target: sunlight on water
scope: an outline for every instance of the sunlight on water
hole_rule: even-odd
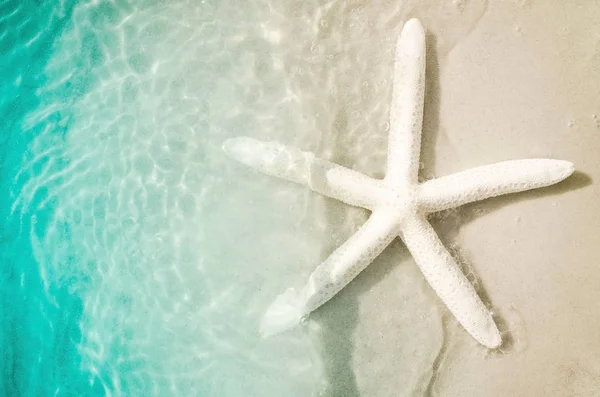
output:
[[[341,331],[337,344],[329,321],[321,315],[321,331],[298,330],[264,341],[257,333],[261,316],[275,296],[292,284],[300,284],[340,239],[346,238],[363,219],[361,213],[308,193],[305,189],[260,176],[231,162],[220,150],[224,139],[238,135],[277,140],[311,150],[375,176],[381,174],[384,162],[393,41],[409,9],[390,2],[388,12],[362,2],[336,3],[256,2],[206,0],[170,2],[93,1],[37,11],[54,23],[37,23],[32,34],[12,39],[50,53],[22,72],[42,77],[10,76],[27,83],[31,102],[12,118],[23,133],[4,148],[15,163],[5,169],[11,184],[3,210],[14,232],[11,259],[13,274],[6,282],[41,305],[30,311],[44,326],[27,325],[27,337],[65,345],[63,350],[39,356],[39,368],[65,351],[73,372],[56,375],[50,383],[38,368],[28,375],[24,363],[5,390],[18,390],[25,395],[66,395],[279,396],[333,395],[336,388],[360,389],[370,378],[357,369],[357,386],[344,349],[352,349],[352,327]],[[418,283],[403,282],[398,305],[410,314],[421,310],[429,315],[403,315],[407,327],[400,332],[416,339],[400,341],[414,355],[405,357],[406,374],[427,381],[443,335],[433,299],[424,295]],[[35,353],[19,351],[28,343],[22,339],[12,352],[15,362],[35,361]],[[347,297],[331,304],[333,319],[359,316],[342,310]],[[24,325],[18,310],[3,319]],[[353,324],[365,339],[372,334]],[[35,47],[48,31],[48,43]],[[423,389],[422,385],[406,391],[407,395]],[[39,378],[37,386],[22,380]],[[3,87],[5,97],[15,94]],[[8,4],[22,14],[15,2]]]

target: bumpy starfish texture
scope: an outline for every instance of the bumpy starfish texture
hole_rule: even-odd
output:
[[[418,20],[412,19],[406,23],[397,41],[386,174],[383,180],[374,179],[355,171],[316,157],[312,153],[273,142],[264,142],[245,137],[234,138],[224,142],[223,149],[232,158],[263,173],[308,186],[311,190],[354,206],[366,208],[373,213],[362,227],[315,269],[302,290],[289,289],[279,296],[268,310],[260,327],[264,337],[296,326],[310,313],[329,300],[365,268],[398,236],[402,239],[429,284],[456,319],[473,338],[488,348],[498,348],[502,342],[501,335],[490,313],[451,255],[444,247],[427,219],[428,214],[495,196],[548,186],[567,178],[574,170],[573,164],[566,161],[547,159],[535,159],[507,161],[475,168],[418,184],[418,173],[425,84],[425,37],[423,28]]]

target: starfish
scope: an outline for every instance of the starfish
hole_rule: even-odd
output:
[[[265,174],[304,185],[316,192],[351,205],[371,210],[371,215],[362,227],[317,267],[301,290],[290,288],[278,297],[267,311],[261,325],[261,332],[264,337],[292,328],[301,322],[313,311],[328,301],[370,264],[396,237],[400,237],[413,257],[428,283],[460,324],[476,341],[490,349],[498,348],[502,343],[502,338],[491,313],[479,297],[476,291],[452,256],[445,248],[427,219],[428,214],[456,207],[495,196],[548,186],[563,180],[573,173],[574,167],[571,162],[551,159],[531,159],[507,161],[478,167],[421,183],[418,182],[418,176],[424,101],[425,73],[425,33],[418,19],[411,19],[405,24],[397,41],[391,106],[386,173],[384,179],[376,179],[317,157],[312,153],[273,142],[265,142],[246,137],[231,138],[223,144],[223,150],[232,158]]]

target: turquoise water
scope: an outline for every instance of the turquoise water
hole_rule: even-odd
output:
[[[0,394],[4,396],[69,395],[104,395],[100,383],[90,384],[90,372],[81,369],[81,359],[77,349],[81,334],[78,323],[83,309],[83,298],[69,290],[68,284],[45,286],[35,256],[29,235],[48,227],[52,207],[37,214],[37,224],[31,222],[36,215],[34,211],[23,211],[21,216],[10,215],[13,200],[26,181],[13,179],[20,169],[23,155],[28,152],[28,146],[40,131],[40,125],[28,130],[22,129],[22,123],[27,113],[41,104],[35,89],[45,83],[43,68],[51,54],[48,49],[68,24],[73,8],[73,2],[65,2],[59,7],[34,2],[8,0],[0,4],[1,59],[0,64],[0,117],[3,123],[0,137],[1,175],[2,191],[0,206],[2,224],[0,238],[2,271],[0,275],[0,292],[2,296],[2,310],[0,314],[0,342],[3,354],[0,369]],[[30,203],[34,209],[43,198],[38,194]]]

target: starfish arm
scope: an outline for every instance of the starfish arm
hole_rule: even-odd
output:
[[[397,235],[397,225],[392,219],[389,213],[376,213],[372,214],[365,224],[343,244],[332,253],[309,277],[307,284],[299,291],[290,288],[278,297],[268,309],[261,325],[261,334],[265,337],[285,331],[298,325],[304,317],[328,301],[344,287],[372,262]]]
[[[489,348],[498,348],[501,343],[501,337],[491,314],[479,297],[472,285],[462,272],[458,265],[442,244],[434,230],[424,217],[416,215],[406,219],[402,226],[400,235],[428,282],[444,304],[469,334],[480,343]]]
[[[316,157],[310,152],[306,152],[296,148],[287,146],[274,142],[265,142],[247,137],[238,137],[227,140],[223,145],[223,150],[233,159],[262,173],[307,186],[314,191],[354,206],[372,209],[381,189],[381,181],[374,179],[355,171]]]
[[[563,180],[573,173],[574,167],[571,162],[561,160],[545,159],[529,159],[523,160],[507,161],[475,168],[428,181],[419,186],[419,204],[421,209],[429,213],[436,212],[492,197],[534,189],[551,185]]]
[[[397,42],[396,49],[392,96],[390,115],[390,125],[386,179],[392,184],[403,186],[410,183],[416,183],[418,174],[424,99],[425,77],[425,36],[423,28],[419,21],[411,18],[404,26]]]

